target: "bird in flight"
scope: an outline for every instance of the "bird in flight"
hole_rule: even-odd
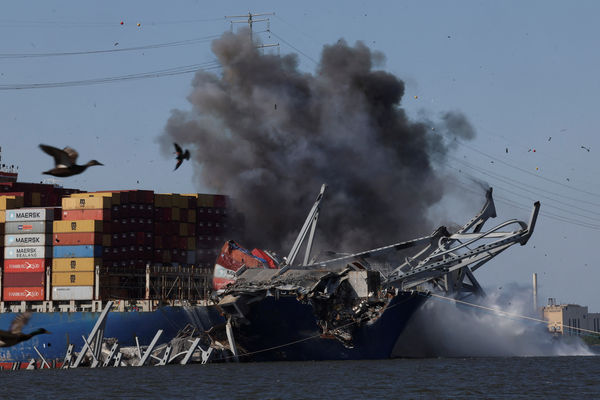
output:
[[[589,152],[590,152],[590,148],[588,147],[586,147],[582,145],[581,148]]]
[[[28,340],[37,335],[50,333],[45,328],[40,328],[28,334],[22,332],[23,327],[27,324],[31,316],[31,313],[27,312],[25,313],[21,313],[14,318],[8,331],[0,330],[0,347],[10,347],[24,341]]]
[[[46,153],[50,155],[54,158],[55,166],[56,167],[42,173],[45,174],[52,175],[58,177],[67,177],[82,173],[84,171],[90,166],[99,165],[104,165],[96,160],[89,161],[86,165],[79,165],[75,163],[79,154],[72,148],[66,147],[62,150],[52,146],[41,144],[38,146]]]
[[[176,157],[177,162],[174,170],[178,169],[185,159],[189,160],[190,156],[189,150],[187,149],[186,148],[185,153],[180,146],[176,143],[172,143],[174,144]]]

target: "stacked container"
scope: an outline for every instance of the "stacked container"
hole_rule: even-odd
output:
[[[110,236],[104,236],[110,233],[110,224],[104,220],[110,220],[110,210],[113,202],[112,195],[82,194],[63,198],[62,203],[63,208],[62,213],[63,220],[54,222],[53,243],[52,296],[52,300],[92,300],[94,295],[95,266],[102,266],[103,244],[109,244]]]
[[[45,280],[47,267],[51,265],[50,261],[52,249],[52,227],[56,209],[52,208],[21,208],[6,211],[4,260],[3,281],[3,301],[45,300]]]

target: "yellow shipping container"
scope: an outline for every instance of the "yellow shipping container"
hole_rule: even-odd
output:
[[[53,221],[53,229],[54,233],[84,232],[103,232],[103,226],[102,221],[96,220],[61,220],[59,221]]]
[[[101,196],[99,197],[66,197],[62,199],[62,206],[63,210],[86,209],[98,209],[111,208],[112,202],[112,197],[107,197]]]
[[[176,199],[176,204],[175,204],[177,207],[186,209],[189,208],[189,198],[181,195],[177,195]]]
[[[179,223],[179,236],[188,236],[188,224],[186,223]]]
[[[197,218],[197,214],[196,209],[188,209],[188,211],[187,222],[191,223],[195,223]]]
[[[5,210],[0,210],[0,223],[5,223]],[[1,243],[4,244],[4,242]]]
[[[172,209],[171,207],[171,220],[174,221],[180,221],[180,208],[173,207]]]
[[[94,283],[94,272],[52,272],[52,286],[92,286]]]
[[[172,196],[171,194],[154,194],[154,203],[155,207],[173,207]]]
[[[121,203],[121,194],[117,192],[95,192],[93,193],[81,193],[71,194],[70,198],[78,198],[103,197],[107,197],[111,199],[111,205],[120,205]]]
[[[208,194],[198,194],[197,202],[197,206],[202,207],[213,207],[214,205],[214,195]]]
[[[52,272],[91,272],[95,271],[95,266],[102,266],[102,258],[53,258],[52,263]]]
[[[24,204],[23,196],[0,196],[0,210],[14,209],[19,208],[23,208]]]
[[[32,196],[32,201],[31,199],[32,205],[33,207],[37,207],[41,206],[41,194],[38,192],[34,192],[30,195]]]
[[[188,237],[187,240],[187,250],[196,250],[196,238],[194,237]]]

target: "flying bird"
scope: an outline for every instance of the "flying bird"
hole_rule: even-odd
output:
[[[589,152],[590,152],[590,148],[588,147],[586,147],[582,145],[581,148]]]
[[[48,145],[40,144],[39,147],[46,153],[50,155],[54,158],[55,168],[49,170],[42,173],[45,174],[52,175],[58,177],[68,177],[84,172],[89,166],[100,165],[104,165],[96,160],[89,161],[86,165],[79,165],[75,163],[79,154],[72,148],[66,147],[62,150]]]
[[[50,333],[45,328],[40,328],[28,334],[22,332],[23,327],[27,324],[31,316],[31,313],[27,312],[25,313],[21,313],[14,318],[11,324],[10,331],[0,330],[0,347],[10,347],[24,341],[28,340],[37,335]]]
[[[175,148],[175,151],[177,162],[174,170],[177,170],[183,162],[185,159],[189,160],[190,156],[189,150],[187,149],[186,148],[185,153],[180,146],[176,143],[173,143]]]

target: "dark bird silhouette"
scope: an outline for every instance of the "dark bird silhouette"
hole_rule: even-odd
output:
[[[590,152],[590,148],[588,147],[586,147],[582,145],[581,148],[589,152]]]
[[[79,165],[75,163],[79,154],[73,149],[69,147],[66,147],[62,150],[48,145],[40,144],[39,147],[46,153],[50,155],[54,158],[55,168],[49,170],[42,173],[45,174],[52,175],[58,177],[68,177],[84,172],[89,166],[98,165],[105,165],[93,159],[84,165]]]
[[[27,324],[32,314],[28,312],[26,313],[22,313],[16,316],[13,320],[10,327],[9,331],[0,330],[0,347],[10,347],[15,345],[21,342],[28,340],[37,335],[42,334],[50,333],[45,328],[40,328],[28,334],[22,332],[23,327]]]
[[[177,170],[183,162],[185,159],[189,160],[190,156],[189,150],[187,149],[186,148],[185,153],[180,146],[176,143],[173,143],[175,148],[175,151],[177,162],[174,170]]]

